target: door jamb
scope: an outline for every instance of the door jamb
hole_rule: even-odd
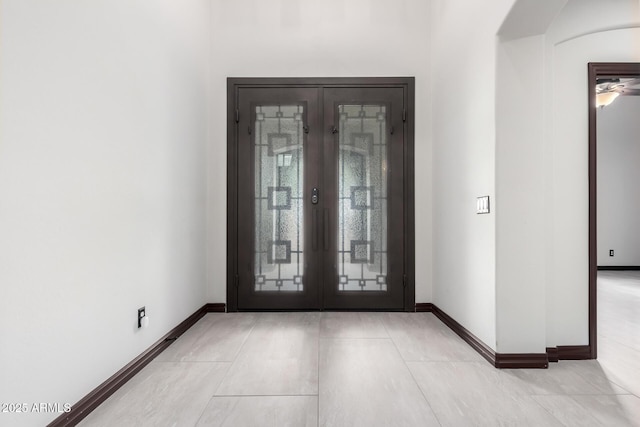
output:
[[[327,78],[235,78],[229,77],[227,81],[227,256],[226,278],[227,312],[238,311],[237,289],[238,283],[237,277],[238,268],[237,261],[238,241],[237,237],[238,227],[238,157],[236,143],[239,132],[236,125],[237,115],[238,89],[242,87],[355,87],[401,87],[404,91],[404,107],[407,119],[404,123],[406,139],[404,157],[404,184],[406,196],[404,202],[405,252],[406,256],[404,269],[406,277],[404,296],[404,311],[415,311],[415,216],[414,147],[415,122],[414,117],[415,95],[415,77],[384,77],[346,78],[335,77]]]
[[[596,81],[599,76],[640,77],[640,63],[614,63],[594,62],[588,64],[588,122],[589,130],[588,153],[589,201],[589,354],[591,359],[597,359],[597,130],[596,115],[597,109],[595,102]]]

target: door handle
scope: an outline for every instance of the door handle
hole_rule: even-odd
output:
[[[319,189],[314,187],[312,190],[311,197],[311,203],[315,205],[316,204],[318,203],[319,199]]]
[[[318,210],[319,209],[315,208],[312,211],[312,223],[313,221],[312,228],[312,251],[316,251],[318,247]]]
[[[329,248],[329,210],[328,208],[324,208],[323,229],[323,248],[326,252]]]

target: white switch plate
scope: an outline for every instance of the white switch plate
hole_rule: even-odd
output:
[[[489,196],[483,196],[477,198],[477,214],[488,214],[490,211],[490,205]]]

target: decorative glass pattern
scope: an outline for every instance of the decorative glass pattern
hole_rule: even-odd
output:
[[[254,143],[255,171],[255,277],[254,281],[255,291],[290,292],[303,292],[303,279],[304,246],[303,235],[303,157],[303,106],[255,106],[256,115]]]
[[[388,157],[386,105],[339,105],[339,154],[338,177],[339,194],[338,215],[338,254],[339,276],[338,287],[339,291],[387,291],[387,200],[388,178],[387,163]]]

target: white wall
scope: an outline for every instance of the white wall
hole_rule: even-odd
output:
[[[207,135],[206,72],[209,8],[206,0],[173,1],[111,0],[77,1],[3,0],[0,9],[0,402],[51,403],[74,403],[205,303],[205,155]],[[60,414],[0,415],[1,425],[44,425]],[[151,321],[147,330],[136,330],[136,309],[145,304]]]
[[[502,353],[543,353],[546,345],[545,292],[546,268],[544,255],[545,243],[544,189],[545,171],[543,167],[545,152],[544,129],[544,36],[539,35],[506,41],[499,44],[497,82],[496,197],[495,211],[496,219],[496,282],[497,350]]]
[[[418,0],[329,0],[314,2],[299,0],[282,0],[278,2],[266,2],[255,0],[215,0],[212,9],[211,140],[208,158],[209,188],[208,297],[212,303],[226,300],[226,100],[226,78],[233,77],[415,76],[416,80],[416,132],[415,136],[416,194],[416,302],[430,302],[432,261],[431,246],[431,186],[430,81],[429,23],[430,9],[429,2]]]
[[[547,117],[546,126],[552,152],[545,166],[552,178],[546,190],[550,217],[547,233],[547,250],[550,255],[547,266],[547,345],[586,345],[588,341],[588,167],[587,62],[640,62],[640,2],[636,0],[572,0],[566,6],[546,33],[547,53],[546,63],[550,94],[547,106],[550,113]]]
[[[498,352],[543,352],[545,346],[584,344],[588,343],[587,165],[586,65],[588,61],[637,60],[639,46],[637,32],[639,2],[635,0],[579,0],[569,1],[550,27],[549,23],[565,2],[536,2],[521,0],[509,11],[510,3],[502,2],[484,10],[467,2],[436,1],[434,8],[434,74],[434,302]],[[484,192],[494,197],[494,217],[476,217],[472,209],[473,200]],[[499,30],[502,39],[499,44],[494,36]],[[508,20],[500,20],[508,11]]]
[[[496,105],[495,101],[496,35],[513,1],[494,2],[490,8],[484,4],[458,0],[435,0],[433,16],[433,87],[434,193],[434,279],[433,302],[492,348],[496,349],[495,238],[495,214],[476,215],[476,197],[487,195],[495,202]]]
[[[611,105],[597,110],[597,178],[598,182],[597,195],[598,210],[597,214],[598,228],[598,266],[640,266],[640,204],[640,193],[638,189],[640,182],[640,169],[637,164],[640,159],[640,119],[640,96],[620,96]],[[609,257],[609,248],[614,250],[614,257]]]
[[[546,304],[547,258],[547,229],[549,207],[545,189],[552,184],[546,163],[551,150],[545,132],[547,87],[550,83],[545,77],[545,33],[556,15],[564,6],[567,0],[518,0],[507,17],[500,30],[500,41],[498,46],[497,69],[496,212],[496,282],[497,350],[502,353],[544,353],[546,344]]]
[[[519,0],[502,27],[498,56],[496,176],[496,247],[497,349],[501,352],[543,352],[545,346],[588,344],[588,263],[587,96],[586,92],[587,62],[592,61],[632,61],[638,58],[637,28],[640,2],[636,0],[570,0],[549,26],[549,20],[563,4],[552,1],[532,8],[532,0]],[[531,22],[518,25],[527,16]]]

